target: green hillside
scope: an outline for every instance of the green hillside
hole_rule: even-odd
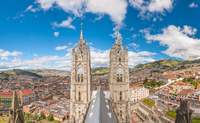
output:
[[[35,73],[30,72],[25,70],[14,69],[12,70],[0,72],[0,79],[7,79],[11,77],[16,78],[14,77],[20,76],[24,76],[34,78],[41,78],[43,77]]]
[[[109,68],[103,67],[98,67],[100,68],[96,68],[92,69],[92,74],[95,75],[101,75],[109,73]]]
[[[150,62],[152,63],[140,64],[135,67],[136,68],[144,69],[149,68],[172,68],[182,63],[182,61],[174,60],[159,60],[161,61]]]

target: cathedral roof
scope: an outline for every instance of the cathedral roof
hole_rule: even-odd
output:
[[[88,111],[86,115],[85,123],[117,123],[117,119],[113,111],[109,101],[110,100],[106,99],[104,92],[100,89],[98,89],[98,90],[93,100],[92,100],[88,109]]]

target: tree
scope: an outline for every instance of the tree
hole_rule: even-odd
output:
[[[53,121],[54,119],[52,114],[51,114],[47,117],[48,121]]]
[[[44,113],[41,113],[40,118],[41,120],[46,119],[46,115],[45,117]]]

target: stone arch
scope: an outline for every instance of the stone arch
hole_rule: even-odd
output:
[[[124,74],[124,70],[123,70],[122,66],[119,66],[116,71],[116,78],[117,82],[123,82],[123,81],[124,77],[123,79]]]

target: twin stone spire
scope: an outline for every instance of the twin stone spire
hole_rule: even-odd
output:
[[[115,44],[122,45],[122,37],[118,29],[115,33],[115,37],[116,39]],[[80,36],[80,43],[85,43],[83,32],[83,28],[81,23]]]

